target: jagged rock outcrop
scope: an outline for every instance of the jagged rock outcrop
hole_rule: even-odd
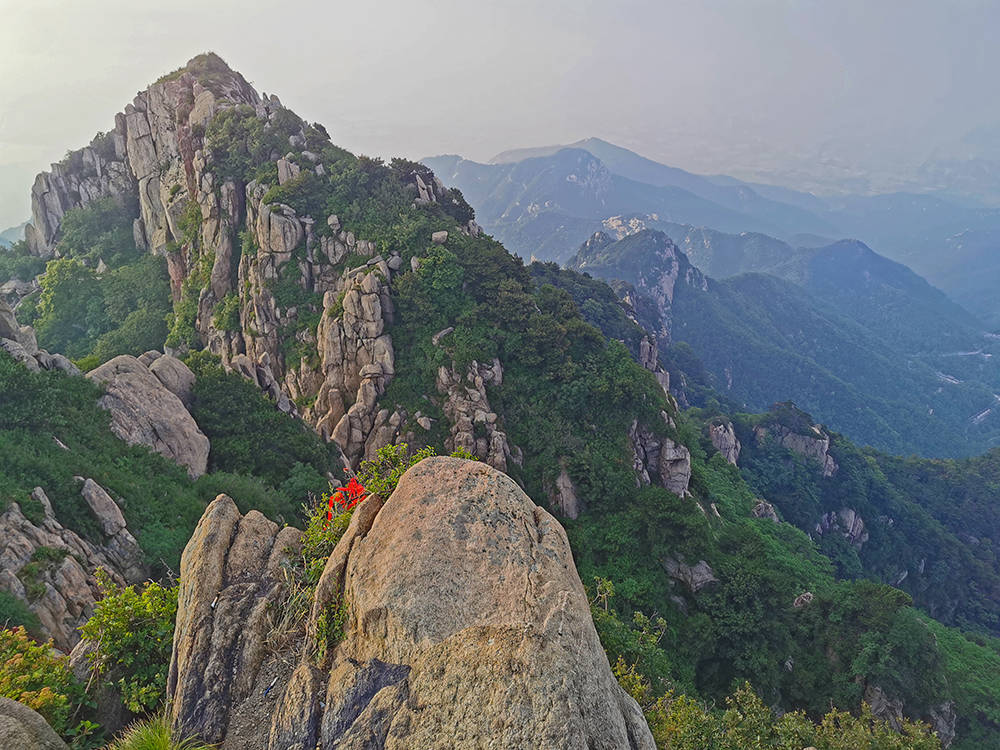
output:
[[[665,558],[663,562],[664,569],[670,577],[685,584],[691,593],[696,593],[710,584],[718,582],[712,569],[706,561],[701,560],[692,566],[688,565],[681,560],[673,558]]]
[[[406,269],[398,250],[380,254],[374,241],[356,236],[334,215],[307,215],[273,198],[272,188],[293,186],[308,176],[324,177],[325,130],[302,121],[274,96],[261,95],[214,54],[205,54],[142,91],[115,119],[114,128],[36,178],[32,194],[33,223],[27,230],[31,251],[46,257],[58,252],[62,220],[67,211],[101,198],[113,198],[126,207],[137,206],[133,232],[136,246],[166,257],[174,302],[189,311],[167,353],[181,355],[194,336],[229,368],[251,377],[284,412],[299,415],[325,438],[336,442],[352,465],[406,435],[410,418],[399,405],[379,403],[395,372],[393,345],[387,329],[394,315],[388,285],[393,274],[418,268],[418,257]],[[271,152],[255,155],[273,167],[273,176],[254,179],[227,166],[211,128],[223,119],[267,130]],[[415,164],[401,178],[414,204],[463,208],[459,198],[424,166]],[[454,233],[476,236],[480,230],[473,220],[455,220]],[[427,243],[447,243],[450,229],[428,232]],[[174,372],[166,385],[187,400]],[[499,466],[499,443],[489,449]],[[165,365],[143,362],[153,371]]]
[[[569,268],[610,280],[618,278],[633,286],[632,293],[649,297],[660,316],[654,331],[661,345],[670,345],[672,321],[672,306],[676,285],[680,283],[701,291],[708,291],[708,279],[690,263],[687,257],[663,231],[643,229],[633,234],[629,234],[616,241],[603,232],[596,232],[567,264]],[[635,307],[635,299],[630,299],[630,306]]]
[[[868,684],[864,692],[864,701],[869,704],[873,715],[887,722],[894,731],[901,731],[904,717],[904,704],[902,700],[890,696],[878,685]],[[928,722],[940,740],[942,747],[947,750],[955,739],[957,716],[953,701],[948,701],[943,703],[929,707],[923,720]]]
[[[653,374],[667,398],[676,404],[670,392],[670,377],[668,372],[661,367],[658,358],[658,346],[656,337],[648,334],[643,336],[639,344],[638,361],[641,366],[653,373]],[[639,325],[634,315],[630,315],[631,319]]]
[[[79,639],[77,628],[85,622],[101,594],[93,572],[101,566],[119,583],[133,583],[143,580],[148,573],[138,544],[127,528],[119,508],[106,491],[90,479],[85,479],[81,492],[83,499],[92,510],[103,532],[103,542],[97,545],[64,528],[55,517],[50,501],[42,488],[35,488],[31,498],[42,507],[43,518],[37,525],[26,518],[19,504],[14,501],[0,516],[0,537],[5,542],[0,554],[0,588],[25,601],[38,618],[44,633],[53,639],[58,647],[68,652]]]
[[[189,474],[193,479],[205,473],[210,447],[209,440],[201,431],[181,400],[172,392],[144,365],[134,357],[121,355],[92,370],[86,377],[105,385],[106,393],[99,399],[99,405],[111,413],[111,429],[116,435],[130,444],[141,444],[187,468]],[[167,356],[154,360],[154,366]]]
[[[735,433],[732,423],[727,420],[708,424],[709,436],[714,447],[722,454],[726,461],[735,466],[738,460],[741,449],[741,445]]]
[[[927,720],[940,740],[943,748],[948,749],[953,743],[956,736],[957,714],[953,700],[929,707]]]
[[[836,473],[838,466],[835,460],[829,451],[831,442],[829,434],[819,425],[811,425],[803,430],[795,430],[783,424],[775,422],[765,425],[759,425],[754,428],[754,435],[755,441],[761,444],[770,437],[789,450],[802,456],[816,461],[821,468],[824,477],[829,477]]]
[[[34,330],[31,326],[23,326],[18,323],[12,310],[5,300],[0,296],[0,348],[34,373],[43,370],[58,370],[71,374],[79,374],[79,370],[67,358],[60,354],[52,354],[38,348]]]
[[[17,278],[12,278],[1,284],[0,285],[0,299],[8,304],[11,308],[16,310],[22,300],[29,295],[37,292],[41,289],[38,280],[34,278],[27,281],[23,281]]]
[[[229,498],[218,498],[206,512],[183,556],[178,621],[168,691],[174,725],[228,748],[370,748],[543,747],[652,750],[654,743],[638,707],[617,685],[594,630],[586,595],[573,565],[566,535],[553,517],[533,504],[512,480],[483,463],[433,457],[408,470],[390,499],[369,498],[358,507],[347,531],[328,561],[316,590],[299,659],[277,658],[263,643],[265,613],[281,589],[277,574],[281,554],[276,528],[248,515],[241,519]],[[330,611],[344,612],[344,637],[321,654],[315,649]]]
[[[340,447],[348,461],[354,465],[364,457],[371,457],[377,449],[391,440],[372,440],[373,435],[381,435],[390,418],[389,410],[378,408],[378,400],[395,374],[395,351],[385,325],[392,321],[393,309],[388,287],[391,270],[379,255],[374,263],[346,272],[342,287],[325,292],[323,303],[324,312],[317,331],[318,349],[321,362],[316,399],[312,414],[319,434],[333,439]],[[394,415],[392,430],[397,430],[403,421],[401,415]],[[307,393],[309,387],[302,387],[300,392]],[[342,312],[337,316],[338,301]]]
[[[281,606],[284,589],[281,569],[296,552],[301,532],[289,527],[282,529],[255,510],[242,517],[232,499],[222,494],[209,505],[183,552],[181,563],[181,582],[168,688],[174,725],[212,742],[222,738],[230,721],[230,708],[249,699],[267,653],[266,641],[273,628],[272,613]],[[263,716],[255,714],[259,734],[266,732]]]
[[[770,503],[762,499],[758,499],[755,504],[752,510],[752,515],[757,518],[762,518],[770,520],[776,523],[780,522],[780,520],[772,503]]]
[[[876,685],[869,684],[864,690],[864,701],[869,705],[874,716],[887,722],[892,729],[898,732],[902,730],[903,712],[903,702],[897,698],[892,698],[884,692],[882,688]]]
[[[690,452],[687,447],[667,437],[657,437],[647,428],[634,420],[629,430],[629,437],[633,446],[634,466],[641,484],[650,484],[655,477],[661,486],[682,497],[690,496],[689,486],[691,475],[691,461]],[[660,416],[669,427],[672,423],[665,411]]]
[[[561,465],[559,474],[556,479],[554,488],[550,496],[551,505],[559,510],[562,515],[573,520],[577,519],[584,508],[583,504],[578,495],[575,487],[566,469],[565,465]]]
[[[68,750],[67,746],[60,738],[42,716],[27,706],[23,704],[5,697],[0,697],[0,747],[19,750]]]
[[[502,384],[503,372],[500,361],[496,359],[489,365],[481,364],[473,360],[463,378],[455,369],[442,366],[438,371],[436,385],[437,391],[445,397],[442,408],[451,425],[450,435],[444,446],[451,452],[461,447],[500,471],[507,472],[507,460],[513,456],[506,434],[500,427],[498,415],[491,409],[486,391],[487,384],[498,387]]]
[[[843,508],[836,512],[829,512],[823,515],[815,526],[815,532],[819,537],[832,532],[837,532],[841,534],[856,548],[860,550],[864,544],[869,538],[869,534],[861,517],[853,508]]]

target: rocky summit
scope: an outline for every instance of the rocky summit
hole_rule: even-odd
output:
[[[451,458],[428,458],[407,472],[389,498],[372,497],[362,503],[323,570],[308,617],[292,648],[280,654],[269,650],[269,630],[286,597],[280,570],[299,532],[281,530],[253,511],[242,518],[231,499],[221,495],[208,509],[183,554],[179,612],[169,684],[173,720],[179,728],[230,748],[448,748],[452,747],[642,749],[655,747],[638,705],[617,684],[598,639],[564,530],[552,515],[535,505],[510,478],[483,463]],[[342,639],[324,649],[329,612],[343,608]]]

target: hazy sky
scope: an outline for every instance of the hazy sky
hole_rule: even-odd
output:
[[[359,153],[416,157],[453,152],[482,161],[505,149],[600,136],[666,162],[694,170],[750,176],[776,171],[817,175],[870,168],[890,171],[952,144],[970,129],[1000,124],[1000,98],[995,87],[1000,66],[1000,0],[664,0],[572,1],[376,0],[309,2],[294,0],[176,0],[157,4],[129,0],[0,0],[0,229],[28,217],[28,194],[34,174],[113,124],[113,117],[140,89],[201,51],[215,50],[262,91],[273,92],[301,116],[326,125],[335,142]]]

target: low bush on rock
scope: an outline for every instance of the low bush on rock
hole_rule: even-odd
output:
[[[171,653],[177,605],[177,586],[165,587],[152,582],[140,590],[134,586],[118,587],[100,568],[96,574],[105,596],[96,604],[93,616],[81,629],[82,637],[93,644],[94,648],[89,657],[91,666],[100,679],[120,690],[123,705],[135,714],[145,714],[156,709],[163,702]]]
[[[70,671],[67,658],[56,654],[51,642],[40,644],[31,639],[23,627],[0,630],[0,695],[22,703],[36,711],[60,734],[66,736],[73,726],[74,718],[85,699],[84,686],[79,683]]]

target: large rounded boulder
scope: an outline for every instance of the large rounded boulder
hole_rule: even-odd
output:
[[[267,735],[253,746],[273,750],[371,748],[583,748],[598,750],[655,747],[638,705],[618,687],[594,628],[585,591],[576,571],[565,532],[553,516],[535,505],[509,477],[483,463],[451,458],[430,458],[409,469],[387,501],[374,496],[363,502],[327,563],[315,593],[305,635],[294,664],[277,656],[258,658],[255,676],[235,670],[233,680],[254,685],[237,691],[201,677],[216,637],[204,630],[199,634],[205,653],[192,652],[193,641],[175,639],[175,666],[170,679],[176,726],[231,747]],[[182,562],[179,623],[196,609],[208,620],[219,619],[208,607],[218,598],[217,609],[236,590],[189,577]],[[235,518],[218,534],[199,529],[191,544],[228,546]],[[236,663],[248,663],[239,654],[260,652],[253,644],[259,637],[243,630],[234,644]],[[184,560],[212,559],[225,570],[227,555],[205,549],[193,553],[190,544]],[[261,587],[240,581],[245,590],[260,595]],[[331,638],[331,623],[342,623]],[[230,696],[221,703],[212,696]]]

